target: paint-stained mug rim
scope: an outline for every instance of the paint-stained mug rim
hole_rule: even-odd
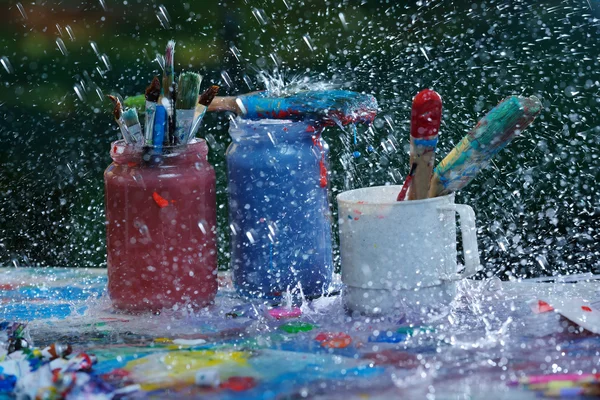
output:
[[[374,192],[383,188],[393,191],[397,189],[396,194],[402,189],[402,185],[384,185],[378,186],[366,187],[345,191],[337,195],[336,198],[338,203],[357,205],[364,207],[374,206],[378,207],[384,205],[398,207],[407,207],[416,206],[429,203],[454,203],[455,194],[451,193],[446,195],[433,198],[429,198],[420,200],[415,200],[397,201],[394,197],[389,200],[372,200]],[[357,193],[363,191],[365,196],[361,196],[361,199],[352,199]]]

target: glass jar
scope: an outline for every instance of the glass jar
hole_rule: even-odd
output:
[[[333,272],[331,233],[331,216],[327,186],[327,162],[328,148],[318,131],[306,123],[283,120],[263,120],[257,121],[238,119],[230,125],[229,132],[233,141],[226,152],[229,200],[229,219],[231,231],[231,265],[234,284],[239,294],[248,297],[271,299],[280,298],[283,292],[301,287],[304,296],[316,297],[328,290]]]
[[[196,309],[206,306],[213,301],[217,291],[216,204],[216,186],[215,171],[207,161],[208,147],[204,140],[197,139],[186,146],[163,149],[161,154],[150,157],[149,150],[125,144],[122,140],[113,143],[110,152],[113,162],[104,172],[107,231],[108,279],[108,292],[115,308],[132,312],[157,311],[179,305]]]

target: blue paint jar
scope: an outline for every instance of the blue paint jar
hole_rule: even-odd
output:
[[[309,297],[322,295],[330,287],[333,271],[331,232],[331,215],[327,187],[327,163],[328,147],[317,131],[307,123],[284,120],[245,120],[239,118],[230,124],[229,132],[233,141],[226,152],[229,200],[229,218],[231,233],[231,265],[234,284],[239,294],[246,297],[270,299],[279,299],[284,291],[296,289],[300,285],[305,296]]]

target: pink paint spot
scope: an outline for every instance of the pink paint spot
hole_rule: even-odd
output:
[[[273,317],[277,319],[296,318],[301,316],[302,314],[301,310],[297,307],[287,308],[282,307],[279,307],[268,310],[268,313]]]
[[[353,210],[354,213],[360,215],[362,215],[362,212],[358,210],[354,209],[356,210]]]
[[[357,221],[360,219],[358,217],[354,217],[354,220]]]
[[[586,306],[582,306],[581,309],[584,311],[588,312],[592,312],[592,309],[590,307]]]
[[[378,215],[377,218],[379,219],[383,219],[386,217],[382,215]]]

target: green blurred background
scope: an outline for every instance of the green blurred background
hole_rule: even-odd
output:
[[[557,0],[432,1],[310,0],[157,2],[142,0],[37,1],[3,2],[0,6],[0,78],[4,89],[0,93],[0,265],[105,267],[104,217],[102,171],[109,165],[109,143],[119,136],[104,95],[115,92],[124,96],[142,93],[153,75],[161,72],[155,56],[163,52],[168,38],[177,40],[176,70],[195,70],[204,74],[203,89],[213,82],[222,86],[221,95],[265,88],[257,74],[261,71],[286,77],[334,82],[342,87],[375,94],[382,109],[371,130],[361,129],[356,147],[343,130],[331,129],[324,134],[331,147],[332,195],[351,188],[401,182],[408,169],[408,133],[411,98],[421,89],[429,86],[441,93],[445,104],[439,157],[448,152],[484,113],[509,94],[537,95],[545,106],[539,118],[494,161],[493,165],[457,196],[457,201],[473,205],[478,218],[480,248],[486,274],[506,277],[599,271],[600,267],[600,207],[597,182],[600,150],[600,0]],[[201,130],[211,146],[210,160],[218,172],[220,253],[221,268],[228,265],[224,153],[228,142],[228,115],[210,115]],[[363,153],[357,160],[351,156],[353,150]]]

